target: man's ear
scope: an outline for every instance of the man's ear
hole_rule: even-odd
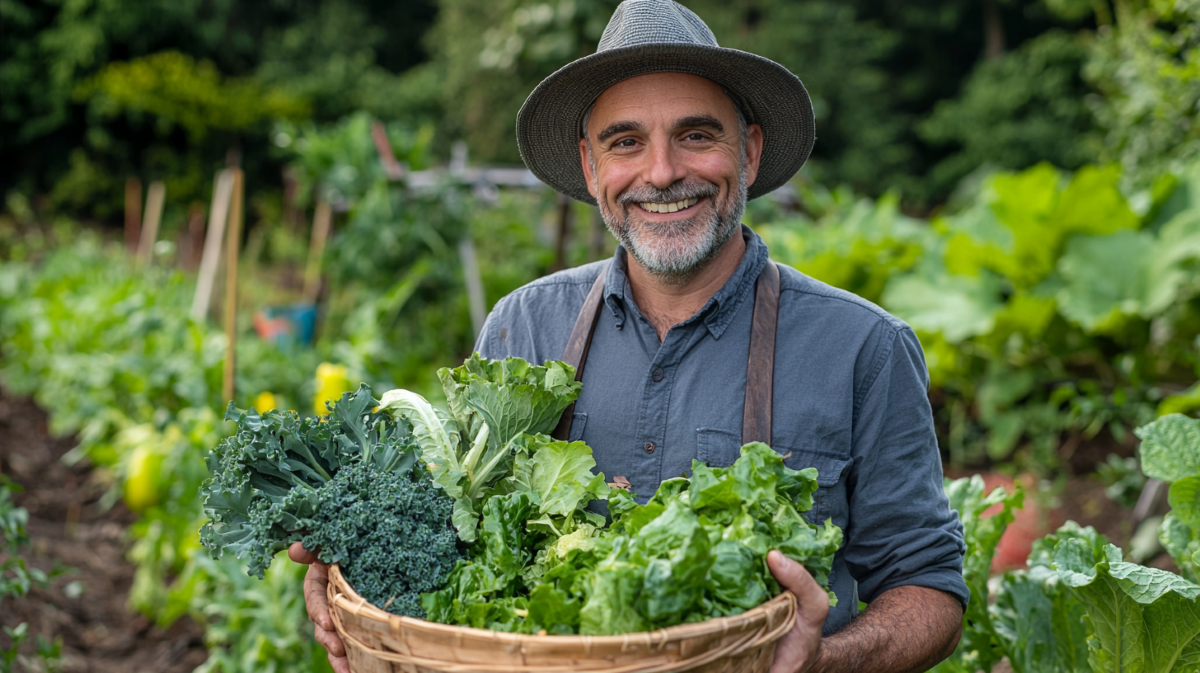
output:
[[[589,193],[595,198],[598,198],[597,191],[595,187],[595,177],[591,163],[588,158],[588,143],[586,139],[580,139],[579,143],[580,157],[582,168]]]
[[[759,166],[762,154],[763,142],[763,136],[761,126],[757,124],[750,124],[747,129],[747,134],[745,151],[746,159],[746,178],[747,186],[753,185],[756,179]]]

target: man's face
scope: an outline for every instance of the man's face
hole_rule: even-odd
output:
[[[625,80],[609,88],[596,100],[588,120],[587,138],[580,141],[581,162],[592,194],[609,229],[642,266],[655,275],[666,277],[692,277],[736,233],[746,202],[746,189],[755,180],[762,146],[761,128],[754,124],[747,129],[744,146],[734,103],[715,82],[697,76],[675,73],[654,73]]]

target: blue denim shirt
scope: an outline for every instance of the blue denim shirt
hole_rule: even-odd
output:
[[[808,520],[819,523],[830,517],[845,533],[845,544],[834,558],[831,587],[839,599],[823,626],[826,636],[845,626],[857,614],[859,598],[867,602],[894,586],[918,585],[947,591],[966,605],[970,595],[962,576],[964,544],[961,524],[943,492],[941,465],[927,393],[928,375],[921,347],[911,328],[872,303],[780,264],[781,286],[773,391],[773,446],[793,469],[817,467],[819,486]],[[670,329],[662,341],[634,301],[626,274],[625,251],[619,247],[605,278],[604,301],[586,363],[570,439],[586,441],[608,480],[624,475],[644,503],[663,480],[689,473],[693,458],[714,466],[729,466],[740,454],[746,371],[755,282],[769,255],[763,240],[743,226],[747,249],[736,271],[698,313]],[[561,358],[584,298],[607,262],[597,262],[544,277],[513,292],[494,306],[475,347],[488,358],[519,357],[535,363]]]

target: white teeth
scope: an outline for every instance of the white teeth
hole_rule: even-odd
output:
[[[659,203],[645,202],[639,204],[642,208],[650,212],[665,213],[673,213],[688,208],[697,203],[699,199],[695,197],[691,197],[683,200],[671,203]]]

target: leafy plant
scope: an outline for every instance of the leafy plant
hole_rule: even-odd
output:
[[[1159,533],[1160,541],[1173,558],[1184,576],[1196,583],[1200,575],[1200,421],[1178,414],[1169,414],[1135,431],[1142,440],[1140,455],[1143,470],[1147,476],[1170,482],[1168,498],[1171,508],[1164,520]]]
[[[614,634],[648,630],[740,613],[761,603],[781,590],[764,563],[768,550],[776,549],[805,566],[819,583],[826,587],[834,553],[842,543],[842,531],[827,520],[820,528],[805,521],[800,513],[811,509],[817,474],[814,468],[798,471],[787,468],[779,454],[760,442],[744,446],[741,457],[729,468],[711,468],[694,461],[691,477],[666,480],[644,506],[624,490],[612,489],[608,498],[612,527],[598,528],[604,521],[582,521],[571,530],[544,521],[556,511],[573,511],[580,498],[590,499],[603,477],[590,471],[594,464],[585,445],[535,439],[540,445],[485,502],[482,533],[468,562],[458,565],[443,590],[423,597],[430,620],[524,633],[583,634]]]
[[[345,564],[351,581],[366,598],[399,614],[420,616],[419,593],[438,588],[459,557],[454,532],[450,525],[451,501],[420,474],[412,474],[418,456],[410,424],[372,410],[378,404],[365,384],[357,392],[344,394],[326,417],[302,419],[294,412],[238,410],[231,405],[225,418],[238,421],[238,433],[215,447],[207,461],[212,476],[200,487],[209,521],[201,528],[201,541],[217,559],[227,550],[248,564],[248,572],[261,578],[276,554],[297,540],[318,552],[323,562]]]
[[[408,390],[395,390],[385,393],[380,401],[380,409],[411,423],[423,460],[431,470],[434,481],[454,499],[454,523],[462,540],[469,542],[476,539],[481,500],[487,488],[511,468],[521,436],[528,434],[548,433],[554,428],[565,408],[578,397],[582,385],[574,380],[574,368],[564,363],[550,361],[540,368],[518,358],[489,361],[474,353],[460,368],[438,370],[451,414],[447,417],[419,395]]]

